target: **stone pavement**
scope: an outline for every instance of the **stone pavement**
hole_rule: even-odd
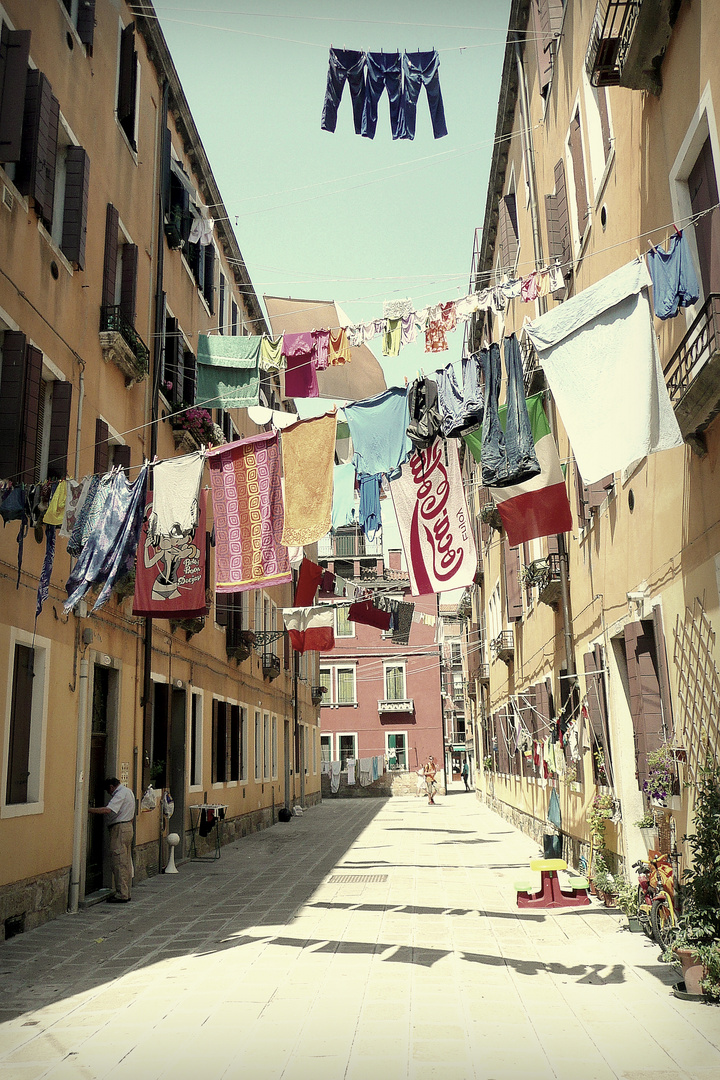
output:
[[[177,876],[159,876],[136,887],[131,905],[102,905],[55,921],[0,945],[0,1080],[100,1080],[235,1080],[503,1080],[507,1078],[609,1080],[717,1080],[720,1075],[720,1008],[679,1001],[670,992],[677,973],[659,961],[655,945],[623,929],[624,919],[599,905],[552,914],[516,909],[513,884],[537,851],[533,842],[477,802],[473,793],[442,796],[434,809],[421,799],[334,801],[223,848],[221,860],[185,862]]]

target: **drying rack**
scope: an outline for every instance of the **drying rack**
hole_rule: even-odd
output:
[[[204,803],[199,804],[190,804],[190,820],[192,837],[191,844],[191,855],[195,858],[215,861],[221,857],[220,832],[220,827],[223,819],[219,817],[220,811],[227,813],[228,804]],[[198,831],[202,811],[214,810],[215,816],[212,827],[215,832],[215,844],[214,853],[210,856],[198,856],[196,846],[196,835]]]

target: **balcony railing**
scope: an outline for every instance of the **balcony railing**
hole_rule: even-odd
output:
[[[599,0],[591,29],[586,58],[586,70],[592,85],[596,87],[619,85],[625,61],[641,4],[641,0]]]
[[[490,641],[490,648],[497,659],[501,659],[508,664],[514,660],[514,635],[512,630],[503,630],[496,638]]]
[[[264,652],[262,655],[262,671],[264,676],[272,681],[279,676],[281,670],[280,659],[274,652]]]
[[[129,380],[140,381],[146,378],[149,370],[149,350],[123,313],[119,305],[101,307],[100,334],[104,359],[113,361]]]
[[[697,449],[698,437],[720,411],[720,295],[711,293],[663,371],[668,390],[683,437]]]
[[[378,710],[381,714],[383,712],[404,713],[414,713],[414,699],[380,699],[378,702]]]
[[[586,56],[586,70],[591,83],[596,87],[620,85],[626,88],[649,91],[657,95],[662,89],[661,66],[677,15],[678,5],[675,0],[599,0],[592,26]]]
[[[480,663],[477,670],[477,678],[480,683],[488,683],[490,678],[489,671],[489,664],[485,663]]]

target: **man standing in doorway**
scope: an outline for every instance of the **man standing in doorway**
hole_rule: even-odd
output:
[[[131,848],[133,836],[133,821],[135,814],[135,798],[133,792],[115,777],[111,777],[105,780],[104,789],[111,796],[108,804],[103,807],[89,807],[89,813],[111,815],[109,826],[111,859],[115,890],[115,895],[108,898],[108,902],[117,903],[129,903],[132,878],[132,865]]]

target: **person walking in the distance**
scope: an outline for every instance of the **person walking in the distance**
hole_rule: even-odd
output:
[[[467,759],[465,759],[462,768],[461,773],[465,786],[465,790],[468,791],[470,790],[468,781],[469,775],[469,769]]]
[[[435,805],[434,798],[436,790],[436,779],[437,767],[435,763],[434,757],[430,755],[424,767],[424,773],[428,796],[428,805]]]
[[[131,848],[133,836],[133,821],[135,814],[135,798],[133,792],[115,777],[106,778],[104,788],[111,798],[105,807],[89,807],[89,813],[111,815],[109,825],[111,861],[116,894],[108,898],[108,902],[117,903],[125,903],[131,900],[132,864]]]

